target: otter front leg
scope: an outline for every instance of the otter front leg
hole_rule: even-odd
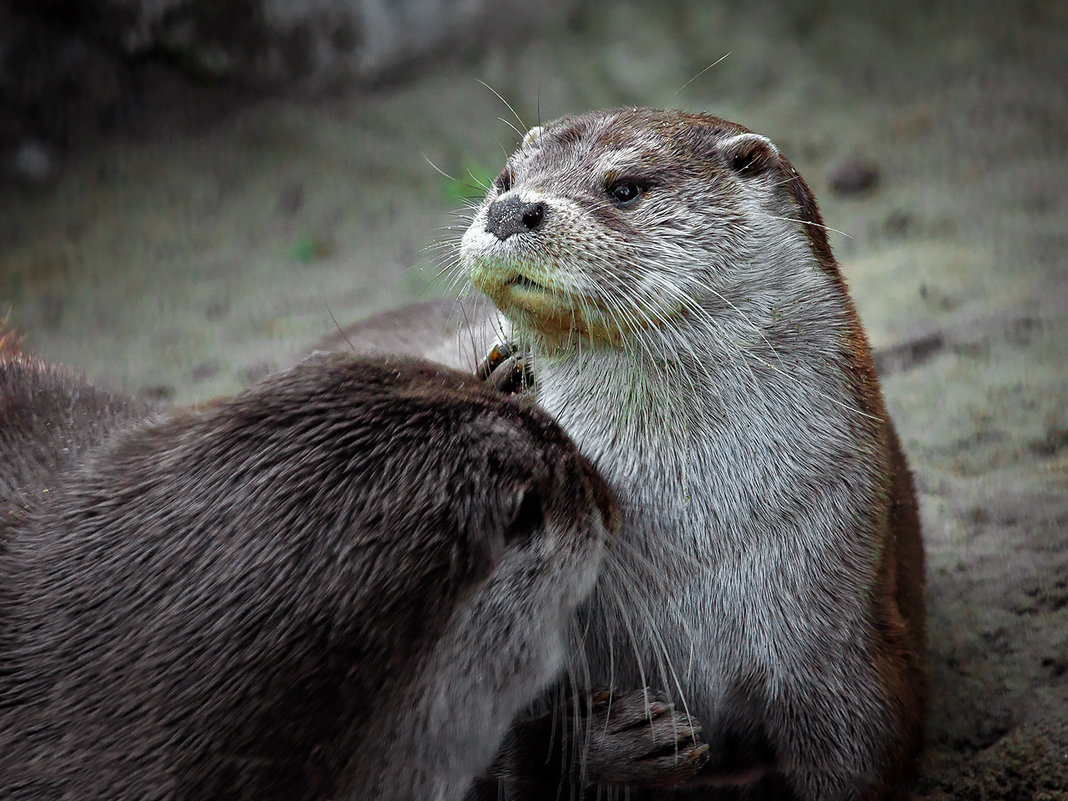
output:
[[[476,783],[467,795],[467,801],[495,801],[501,797],[514,801],[557,798],[561,785],[583,786],[608,785],[638,787],[667,787],[683,785],[695,776],[707,760],[708,746],[699,740],[701,724],[648,690],[638,690],[619,694],[602,691],[539,716],[516,721],[487,776]]]
[[[708,745],[700,741],[701,724],[692,716],[676,710],[674,705],[655,697],[648,691],[638,690],[615,696],[609,691],[597,692],[591,698],[591,711],[586,722],[584,779],[587,784],[662,787],[679,785],[696,775],[708,758]]]

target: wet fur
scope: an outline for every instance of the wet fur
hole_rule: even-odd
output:
[[[570,668],[579,686],[662,687],[701,721],[713,755],[702,777],[708,783],[768,763],[774,770],[764,781],[741,788],[696,787],[679,797],[843,799],[895,798],[909,778],[920,750],[926,695],[923,550],[912,480],[882,399],[868,344],[828,243],[816,202],[799,174],[766,138],[713,116],[628,108],[565,118],[530,132],[480,207],[461,243],[459,263],[476,287],[491,296],[514,325],[513,337],[532,350],[537,402],[560,422],[614,488],[624,513],[622,533],[580,624],[585,658]],[[486,210],[503,194],[547,205],[540,227],[502,239],[489,230]],[[645,191],[630,208],[613,204],[606,190],[620,179],[634,179]],[[524,292],[522,281],[539,284],[543,292]]]
[[[48,489],[56,474],[74,465],[87,449],[101,442],[108,433],[149,413],[148,407],[137,400],[96,387],[82,377],[64,368],[47,364],[20,351],[14,332],[0,325],[0,516],[4,513],[3,504],[9,506],[25,493],[36,493]]]
[[[358,360],[336,356],[309,361],[230,400],[162,418],[106,439],[17,514],[0,521],[0,786],[10,801],[62,799],[452,799],[488,764],[515,711],[551,679],[562,662],[565,621],[594,583],[606,521],[615,514],[607,489],[561,430],[543,412],[493,392],[472,376],[412,360]],[[32,395],[48,416],[55,407],[50,395]],[[87,424],[72,417],[74,432]]]

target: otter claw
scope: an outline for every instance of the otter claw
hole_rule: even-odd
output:
[[[498,368],[509,358],[514,354],[514,348],[511,342],[498,342],[493,345],[487,355],[477,367],[476,372],[479,378],[483,380],[487,380],[494,370]]]
[[[512,342],[502,342],[494,345],[475,371],[478,377],[500,391],[509,394],[520,394],[528,390],[534,383],[529,354],[519,351]]]
[[[650,700],[647,691],[638,690],[605,699],[603,691],[591,697],[594,703],[589,713],[585,782],[606,785],[661,786],[677,785],[693,777],[707,760],[709,748],[698,736],[702,728],[699,722],[659,697]]]
[[[600,690],[591,694],[591,702],[595,707],[607,704],[612,699],[612,692],[609,690]]]

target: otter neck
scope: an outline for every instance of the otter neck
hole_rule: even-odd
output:
[[[613,486],[624,509],[624,538],[641,527],[646,516],[678,524],[672,537],[697,537],[701,541],[677,543],[709,555],[766,539],[772,548],[785,547],[783,532],[765,524],[789,506],[799,483],[814,475],[868,474],[866,447],[858,448],[858,438],[871,428],[860,423],[867,413],[851,405],[850,360],[845,334],[848,324],[841,309],[819,302],[795,307],[794,320],[733,336],[703,317],[673,328],[659,358],[646,349],[600,347],[533,354],[537,401],[557,419]],[[641,533],[633,534],[634,545],[650,549],[650,558],[673,560],[673,549],[660,549]],[[875,490],[857,478],[856,493],[867,494]]]
[[[856,522],[856,508],[876,508],[880,488],[876,441],[860,410],[850,408],[849,354],[831,328],[810,328],[778,360],[754,344],[749,351],[726,352],[729,344],[701,333],[703,348],[684,350],[677,360],[655,360],[642,353],[603,348],[553,355],[535,354],[536,400],[559,421],[612,487],[624,518],[598,585],[602,603],[591,608],[593,635],[585,650],[592,682],[642,681],[664,663],[677,669],[683,695],[695,702],[689,711],[711,718],[737,664],[759,665],[771,672],[789,669],[791,655],[805,651],[792,637],[791,604],[815,608],[841,586],[872,587],[878,558],[875,520]],[[835,612],[842,626],[863,629],[864,606],[840,598]],[[642,590],[630,606],[658,612],[630,615],[616,612],[635,586]],[[722,662],[718,656],[725,641],[739,662]],[[692,598],[698,598],[702,627],[694,630]],[[796,504],[800,486],[807,506],[821,512],[814,516]],[[790,598],[792,602],[768,609],[765,598]],[[680,595],[679,586],[700,588]]]

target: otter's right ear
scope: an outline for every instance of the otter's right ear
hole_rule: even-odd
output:
[[[742,133],[724,139],[717,143],[716,149],[725,165],[735,173],[744,177],[751,177],[763,174],[779,163],[779,152],[775,145],[766,137],[753,133]]]
[[[544,130],[544,126],[535,126],[528,131],[524,136],[519,147],[524,148],[534,143],[542,134]]]

